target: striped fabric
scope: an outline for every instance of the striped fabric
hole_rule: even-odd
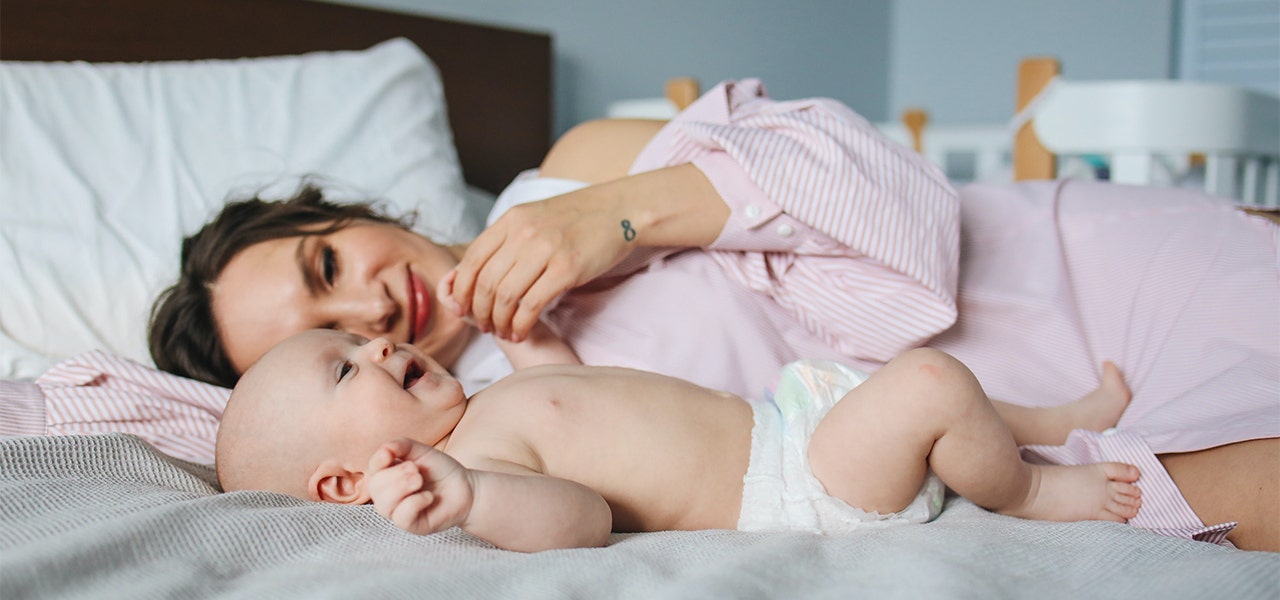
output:
[[[1081,432],[1062,450],[1035,450],[1054,462],[1078,463],[1117,460],[1140,466],[1144,505],[1133,524],[1167,534],[1222,542],[1232,523],[1206,528],[1191,511],[1154,455],[1198,450],[1241,441],[1280,436],[1280,282],[1276,224],[1240,213],[1231,202],[1192,191],[1072,181],[1003,185],[975,185],[962,188],[963,253],[958,326],[930,342],[967,363],[993,398],[1026,405],[1052,406],[1076,399],[1097,386],[1101,361],[1112,360],[1120,367],[1134,395],[1114,434],[1106,436]]]
[[[43,394],[34,382],[29,380],[0,380],[0,437],[45,435],[47,428],[45,416],[45,402]]]
[[[702,170],[736,214],[742,213],[741,228],[726,227],[709,254],[733,280],[768,296],[843,356],[880,363],[944,330],[954,322],[959,253],[958,201],[953,187],[931,163],[885,138],[862,117],[832,99],[810,99],[780,102],[769,99],[758,79],[721,83],[680,114],[641,154],[632,171],[691,162]],[[763,244],[750,231],[766,230],[779,242]],[[753,195],[731,194],[724,191],[753,187],[759,192]]]
[[[598,362],[626,356],[620,345],[592,336],[594,322],[628,318],[674,338],[682,326],[709,333],[701,357],[681,355],[683,365],[660,363],[661,370],[720,388],[774,367],[764,358],[733,372],[721,352],[742,360],[742,345],[763,345],[775,356],[821,357],[823,352],[783,323],[782,310],[847,363],[871,368],[909,346],[929,342],[969,364],[993,398],[1033,406],[1053,406],[1079,398],[1097,385],[1102,360],[1116,361],[1135,395],[1117,431],[1105,437],[1081,431],[1061,452],[1043,450],[1040,456],[1062,463],[1120,460],[1142,466],[1145,505],[1134,525],[1169,535],[1223,543],[1234,523],[1206,526],[1197,519],[1156,458],[1157,453],[1190,451],[1280,434],[1280,284],[1277,274],[1277,226],[1262,219],[1243,216],[1230,202],[1187,191],[1078,182],[968,187],[960,191],[961,237],[949,188],[935,171],[880,139],[865,122],[842,106],[825,100],[770,101],[757,81],[719,85],[674,120],[639,157],[633,172],[691,161],[707,175],[733,211],[713,250],[634,275],[617,288],[644,285],[644,292],[608,291],[572,330]],[[674,270],[692,272],[700,257],[710,255],[727,281],[758,293],[754,312],[741,309],[749,296],[720,297],[712,291],[724,283],[706,271],[681,283],[692,317],[669,315],[670,327],[644,317],[651,301],[661,303]],[[740,330],[775,331],[777,337],[748,339]],[[699,308],[708,296],[720,302],[720,311]],[[956,270],[957,245],[964,250]]]
[[[1123,462],[1138,467],[1142,474],[1139,486],[1143,492],[1143,505],[1137,516],[1129,521],[1130,525],[1173,537],[1179,537],[1234,547],[1225,537],[1236,526],[1235,522],[1206,526],[1193,511],[1159,461],[1141,436],[1133,432],[1111,429],[1101,433],[1081,430],[1074,431],[1063,446],[1027,446],[1022,449],[1025,458],[1046,464],[1075,465],[1102,462]]]
[[[217,427],[230,390],[173,375],[100,351],[91,351],[60,363],[36,379],[34,384],[45,399],[44,435],[120,432],[137,435],[169,455],[204,464],[212,464]]]
[[[625,366],[667,374],[746,397],[757,397],[773,384],[784,364],[801,358],[837,360],[868,371],[948,328],[955,320],[959,251],[959,209],[956,193],[942,174],[922,157],[887,140],[864,119],[836,101],[818,99],[778,102],[767,98],[759,80],[745,80],[718,84],[657,133],[632,164],[632,173],[692,162],[731,208],[728,222],[708,250],[638,253],[600,279],[608,283],[567,294],[544,317],[586,364]],[[512,187],[536,185],[519,179]]]

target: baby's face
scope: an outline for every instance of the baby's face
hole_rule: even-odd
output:
[[[404,436],[433,446],[449,434],[465,412],[466,398],[460,383],[431,358],[409,344],[393,345],[384,338],[368,340],[355,335],[329,330],[308,330],[290,337],[270,352],[246,375],[263,383],[256,393],[267,393],[260,400],[290,402],[289,410],[298,417],[299,443],[310,444],[335,457],[364,462],[380,444]]]

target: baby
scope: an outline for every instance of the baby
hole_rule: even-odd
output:
[[[501,548],[523,551],[605,545],[611,532],[732,528],[747,530],[800,529],[825,532],[933,519],[941,509],[943,485],[986,509],[1029,519],[1127,521],[1139,509],[1138,468],[1117,462],[1065,467],[1023,462],[1018,444],[1058,444],[1075,428],[1102,429],[1116,423],[1131,394],[1114,364],[1104,364],[1102,385],[1083,399],[1061,407],[1034,409],[992,402],[966,367],[949,355],[928,348],[906,352],[869,376],[828,363],[797,363],[785,369],[774,400],[751,401],[662,375],[622,368],[551,364],[523,368],[468,398],[444,368],[412,346],[325,330],[297,333],[263,356],[239,381],[223,416],[217,440],[217,472],[224,490],[267,489],[313,500],[355,504],[372,502],[380,513],[411,533],[426,534],[457,526]]]

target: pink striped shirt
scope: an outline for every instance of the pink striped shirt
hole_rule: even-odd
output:
[[[137,435],[171,456],[203,464],[213,464],[217,426],[230,393],[227,389],[172,375],[102,351],[91,351],[76,356],[54,366],[33,381],[0,381],[0,436],[85,434],[119,432]]]
[[[638,156],[632,173],[690,162],[701,170],[732,210],[730,218],[711,248],[650,254],[646,263],[635,257],[604,277],[610,287],[568,294],[545,317],[587,364],[618,365],[660,372],[741,395],[756,396],[772,385],[783,364],[800,358],[833,359],[869,370],[946,329],[955,321],[959,249],[958,198],[937,167],[884,137],[864,119],[835,100],[813,99],[779,102],[767,98],[760,81],[745,80],[717,85],[668,124]]]

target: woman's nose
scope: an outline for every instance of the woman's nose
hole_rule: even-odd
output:
[[[329,303],[329,310],[338,329],[371,337],[389,333],[395,316],[399,310],[397,305],[384,289],[379,288],[376,293],[352,294],[334,297]]]

